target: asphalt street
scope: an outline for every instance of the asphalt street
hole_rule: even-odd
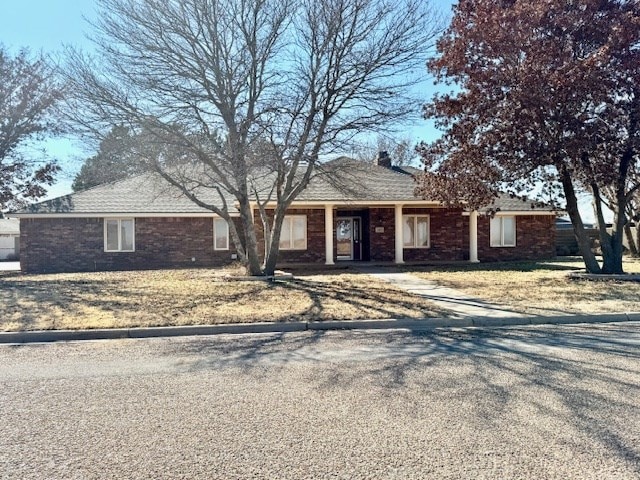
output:
[[[608,325],[519,327],[496,329],[459,329],[420,334],[394,331],[340,331],[117,340],[0,346],[0,479],[184,478],[189,479],[301,478],[390,479],[636,479],[640,478],[640,323],[621,323]]]

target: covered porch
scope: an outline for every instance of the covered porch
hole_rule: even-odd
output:
[[[386,264],[422,263],[426,261],[453,261],[478,262],[478,212],[472,212],[464,219],[461,209],[446,209],[436,204],[425,204],[425,202],[366,205],[324,204],[324,228],[325,264],[329,266],[349,262],[366,262]]]

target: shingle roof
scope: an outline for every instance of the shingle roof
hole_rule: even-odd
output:
[[[100,214],[136,214],[163,213],[180,214],[211,213],[211,211],[196,204],[183,195],[177,188],[170,185],[156,173],[146,173],[141,175],[110,183],[97,186],[90,189],[34,204],[17,213],[35,214],[47,213]],[[204,201],[209,202],[219,201],[215,192],[209,191],[200,194]],[[235,213],[234,201],[230,197],[227,202],[230,207],[231,213]]]
[[[516,197],[512,197],[507,194],[502,194],[494,201],[496,202],[492,205],[479,210],[482,212],[486,212],[490,210],[499,211],[517,212],[534,211],[546,211],[551,212],[555,211],[553,207],[528,199],[524,199]]]
[[[77,215],[126,214],[211,214],[210,210],[199,206],[184,196],[177,188],[170,185],[156,173],[147,173],[141,175],[31,205],[16,214],[73,214]],[[368,203],[388,201],[416,201],[414,175],[421,170],[411,167],[395,167],[391,169],[376,164],[357,161],[346,157],[341,157],[317,166],[315,174],[308,186],[297,198],[296,202],[325,202]],[[491,208],[506,211],[522,211],[531,210],[531,203],[505,196],[500,197]],[[218,193],[211,189],[199,191],[198,198],[207,203],[221,205]],[[268,189],[272,179],[271,174],[255,180],[261,189]],[[227,195],[226,201],[232,214],[237,213],[232,195]]]
[[[513,197],[507,194],[500,194],[494,201],[492,205],[483,208],[478,211],[485,213],[489,211],[523,212],[528,211],[555,212],[554,208],[549,205],[523,198]],[[407,175],[414,176],[420,174],[423,170],[410,166],[395,166],[391,168],[396,171],[405,173]]]
[[[413,179],[405,174],[374,164],[353,160],[345,157],[341,157],[319,166],[317,176],[313,178],[309,185],[298,197],[298,201],[341,201],[350,202],[365,201],[369,202],[382,201],[416,201],[414,193],[415,184]]]

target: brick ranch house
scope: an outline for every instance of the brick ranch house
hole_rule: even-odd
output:
[[[504,197],[497,200],[498,213],[492,218],[484,212],[470,212],[460,208],[445,208],[438,202],[414,197],[414,169],[392,167],[384,157],[378,164],[366,164],[342,158],[334,161],[342,166],[341,185],[322,175],[314,177],[307,189],[294,201],[284,221],[280,243],[279,264],[298,263],[333,264],[344,261],[382,262],[479,261],[499,261],[547,258],[555,256],[555,212],[547,208],[532,208],[530,203]],[[154,174],[145,174],[35,204],[11,216],[21,218],[21,266],[23,272],[52,272],[222,266],[234,261],[237,257],[224,219],[190,201]],[[259,212],[255,209],[255,222],[260,225]],[[227,204],[232,208],[233,200],[229,198]]]

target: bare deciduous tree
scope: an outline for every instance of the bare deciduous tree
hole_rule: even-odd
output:
[[[358,160],[366,162],[370,162],[374,160],[379,152],[387,152],[390,156],[393,165],[402,166],[407,166],[418,163],[419,156],[416,150],[416,142],[408,138],[398,138],[391,136],[385,136],[379,135],[375,141],[363,142],[355,147],[355,155]]]
[[[25,201],[37,199],[46,193],[45,186],[53,184],[54,176],[59,169],[54,161],[46,160],[44,153],[25,152],[26,148],[43,139],[44,135],[57,132],[58,128],[53,113],[54,108],[62,95],[62,90],[54,78],[52,70],[43,57],[31,57],[28,51],[23,50],[13,57],[0,45],[0,211],[22,205]]]
[[[76,96],[69,106],[76,124],[93,133],[105,132],[112,125],[126,125],[134,132],[146,132],[149,146],[140,152],[158,173],[190,199],[226,219],[238,253],[250,274],[273,273],[277,261],[280,231],[286,209],[321,167],[319,159],[364,132],[390,127],[415,109],[409,90],[423,74],[424,61],[440,26],[437,16],[423,0],[349,0],[98,0],[99,14],[94,40],[98,54],[92,57],[70,50],[66,75]],[[252,210],[256,205],[262,214],[265,236],[265,257],[262,265]],[[232,198],[239,212],[241,232],[231,220],[227,198]],[[217,192],[220,202],[205,201],[209,192]]]

